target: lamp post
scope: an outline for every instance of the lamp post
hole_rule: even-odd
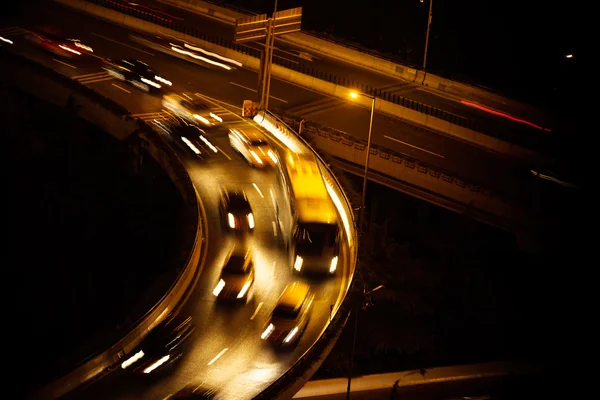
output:
[[[429,6],[428,19],[426,35],[425,46],[423,62],[423,69],[426,74],[426,65],[428,49],[429,40],[431,24],[432,20],[432,6],[433,0],[429,0]],[[420,0],[421,3],[423,3],[423,0]]]
[[[360,208],[359,221],[359,231],[362,232],[363,228],[363,224],[365,208],[366,198],[366,191],[368,175],[368,168],[369,164],[371,143],[372,131],[373,120],[375,104],[375,96],[370,95],[353,91],[349,94],[351,98],[356,99],[360,96],[363,96],[371,99],[371,109],[367,145],[367,149],[364,173],[363,182],[362,195]]]
[[[350,398],[351,385],[352,373],[352,368],[354,359],[356,339],[357,333],[358,319],[359,307],[352,311],[355,312],[355,322],[354,326],[352,347],[348,378],[347,391],[346,399],[349,400]],[[374,292],[384,288],[384,285],[380,285],[368,291],[366,289],[366,284],[362,295],[360,306],[364,309],[369,306],[369,302],[365,302],[365,300],[368,296]]]

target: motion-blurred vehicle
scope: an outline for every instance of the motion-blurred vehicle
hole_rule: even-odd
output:
[[[153,329],[142,342],[121,365],[122,370],[129,370],[138,375],[144,375],[155,374],[161,371],[165,371],[182,357],[185,351],[184,344],[195,329],[191,316],[184,319],[175,317],[168,318]]]
[[[285,157],[279,165],[280,172],[277,176],[293,211],[291,218],[279,218],[280,224],[285,225],[281,230],[286,237],[286,241],[292,257],[291,263],[294,273],[307,273],[324,276],[331,276],[337,271],[340,250],[341,234],[338,224],[338,217],[335,205],[328,191],[315,157],[311,154],[300,154],[288,151]]]
[[[172,86],[172,82],[161,76],[147,64],[139,60],[133,59],[121,59],[116,61],[106,60],[103,68],[108,74],[116,79],[127,82],[144,91],[150,93],[155,93],[160,92],[169,87]]]
[[[278,157],[275,151],[271,146],[265,135],[256,128],[249,127],[244,129],[230,129],[229,134],[229,139],[231,147],[243,157],[248,162],[250,166],[261,168],[275,166],[278,162]]]
[[[186,121],[178,118],[174,118],[166,121],[157,119],[153,121],[153,125],[168,135],[171,139],[178,146],[195,157],[204,160],[219,151],[210,141],[206,136],[206,132],[195,125],[187,123]]]
[[[263,332],[261,338],[279,347],[284,347],[296,344],[304,332],[309,322],[311,312],[313,304],[314,296],[308,284],[300,282],[293,282],[287,286],[278,300],[269,320],[266,324]]]
[[[215,126],[223,122],[223,119],[219,116],[211,111],[209,105],[200,99],[187,98],[176,94],[168,94],[163,96],[162,104],[165,108],[181,118],[183,118],[192,123],[199,123],[205,126],[210,127]]]
[[[243,190],[228,188],[222,188],[220,194],[220,206],[219,208],[222,220],[228,229],[240,232],[252,232],[255,226],[255,222],[252,209],[246,194]]]
[[[61,57],[73,59],[78,58],[84,58],[93,53],[93,49],[91,47],[84,44],[79,39],[71,38],[58,28],[50,26],[41,26],[29,29],[29,33],[27,37],[30,41],[40,48],[53,54]]]
[[[213,292],[218,300],[232,302],[248,302],[253,296],[253,288],[255,273],[252,253],[250,249],[245,249],[236,245],[229,253],[225,259],[224,264],[219,280]]]

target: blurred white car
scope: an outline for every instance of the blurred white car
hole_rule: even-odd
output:
[[[200,99],[191,99],[175,94],[169,94],[163,96],[162,104],[164,108],[175,114],[175,115],[185,119],[192,123],[199,124],[209,127],[218,125],[223,122],[222,118],[211,111],[209,106]]]

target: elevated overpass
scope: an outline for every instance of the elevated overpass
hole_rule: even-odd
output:
[[[271,174],[257,174],[246,166],[245,162],[228,150],[227,136],[223,131],[214,132],[211,138],[220,151],[206,165],[180,152],[172,155],[179,163],[180,180],[189,182],[189,190],[205,204],[204,229],[197,240],[204,250],[203,260],[192,258],[186,271],[195,271],[197,266],[203,267],[198,281],[186,279],[186,291],[179,291],[178,298],[168,294],[168,308],[179,307],[179,313],[202,316],[193,337],[194,347],[174,372],[163,380],[144,386],[143,398],[161,399],[189,384],[204,384],[224,391],[237,398],[271,398],[281,395],[290,396],[310,378],[334,344],[344,325],[349,311],[346,298],[353,279],[357,253],[357,241],[353,221],[352,208],[335,178],[324,162],[319,161],[330,193],[342,218],[343,246],[338,275],[332,280],[312,284],[317,296],[311,322],[297,347],[285,355],[275,353],[262,346],[260,338],[264,322],[283,288],[293,277],[277,244],[276,236],[272,228],[273,209],[263,196],[273,184]],[[122,86],[105,77],[100,67],[102,58],[123,56],[117,51],[95,44],[105,42],[102,38],[93,40],[92,29],[81,39],[93,46],[97,61],[82,64],[37,51],[27,46],[22,35],[12,35],[10,49],[19,56],[8,53],[2,60],[12,59],[2,65],[5,79],[11,78],[12,84],[32,94],[62,105],[71,94],[82,115],[126,138],[134,132],[127,126],[145,126],[144,121],[161,120],[167,116],[154,112],[160,99],[127,86]],[[245,188],[255,209],[257,228],[252,246],[257,257],[256,302],[236,311],[216,307],[211,294],[219,275],[223,252],[235,242],[221,231],[215,196],[218,186],[224,182],[235,183]],[[110,380],[98,379],[113,370],[160,320],[154,315],[166,316],[165,306],[152,311],[153,318],[137,325],[128,338],[80,365],[69,374],[38,392],[36,398],[54,398],[67,393],[73,398],[140,398],[139,389],[129,375],[109,374]],[[174,88],[205,99],[224,120],[224,127],[249,125],[262,128],[252,121],[239,117],[239,106],[232,110],[197,91],[197,87],[182,80]],[[167,139],[148,129],[145,136],[152,135],[158,144],[169,147]],[[112,116],[101,107],[110,104],[122,113]],[[157,156],[169,171],[176,167],[164,156]],[[272,139],[283,149],[287,142],[276,135]],[[303,139],[293,138],[295,145],[309,149]],[[0,31],[14,32],[19,27],[11,26]],[[50,12],[41,16],[49,24]],[[272,131],[266,130],[267,135],[275,135]]]
[[[548,132],[556,128],[557,122],[552,115],[530,106],[504,97],[483,88],[447,79],[401,64],[386,56],[369,49],[361,48],[332,37],[324,37],[303,31],[276,38],[275,63],[292,70],[347,86],[357,87],[366,92],[375,93],[381,98],[391,100],[394,96],[401,102],[417,109],[431,107],[430,112],[439,114],[448,113],[445,117],[464,120],[465,127],[494,136],[512,138],[517,143],[524,138],[515,135],[515,129],[522,136],[538,136],[539,131]],[[227,8],[225,3],[197,0],[151,0],[140,6],[119,10],[134,15],[139,11],[167,19],[163,26],[182,32],[192,29],[197,30],[197,37],[217,37],[223,43],[232,41],[234,24],[236,19],[248,16],[248,12]],[[118,7],[119,1],[107,0],[92,0],[96,3],[111,7]],[[262,43],[248,43],[248,48],[258,51],[262,49]]]
[[[331,98],[347,102],[349,88],[377,96],[376,109],[378,113],[400,119],[484,148],[546,166],[553,165],[553,159],[545,156],[556,149],[555,137],[552,133],[555,123],[552,118],[533,108],[501,97],[479,88],[450,81],[428,74],[426,79],[416,86],[419,71],[303,33],[287,34],[283,40],[297,50],[289,51],[280,46],[280,51],[288,55],[274,58],[273,76],[325,94]],[[140,4],[109,0],[82,1],[78,0],[56,0],[59,2],[139,31],[166,36],[171,40],[175,38],[199,45],[242,62],[245,68],[257,70],[261,47],[238,45],[232,42],[233,29],[231,25],[235,19],[245,14],[201,1],[172,0]],[[305,60],[306,51],[321,52],[319,68],[314,67],[314,58],[310,61]],[[330,107],[317,101],[296,105],[302,117],[302,108]],[[335,75],[341,71],[352,71],[351,75]],[[294,62],[290,61],[288,52],[297,55]],[[410,97],[401,87],[410,86]],[[95,5],[101,6],[104,11],[95,11]],[[110,10],[116,11],[121,17],[111,15]],[[247,88],[254,90],[254,83]],[[215,19],[223,24],[214,24]]]

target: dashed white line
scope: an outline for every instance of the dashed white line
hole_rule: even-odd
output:
[[[276,238],[277,236],[277,229],[275,221],[272,221],[273,233]]]
[[[272,268],[272,275],[275,276],[276,262],[277,261],[273,261]]]
[[[388,139],[405,145],[416,149],[430,154],[441,158],[445,158],[445,156],[416,146],[399,140],[385,135],[383,136]]]
[[[120,87],[120,86],[113,83],[111,85],[119,89],[128,93],[132,93],[131,92],[124,88]]]
[[[229,155],[220,148],[219,147],[215,145],[216,148],[222,153],[231,161],[232,159]]]
[[[228,348],[224,348],[221,352],[214,357],[207,365],[209,366],[213,364],[215,362],[221,357],[228,351]]]
[[[77,67],[62,61],[56,59],[52,59],[55,61],[59,63],[74,69],[78,68]]]
[[[253,187],[254,187],[261,197],[262,198],[264,199],[264,195],[263,194],[259,188],[256,183],[253,183]]]
[[[263,302],[260,302],[257,307],[254,313],[253,314],[250,319],[253,320],[257,315],[263,304]]]

